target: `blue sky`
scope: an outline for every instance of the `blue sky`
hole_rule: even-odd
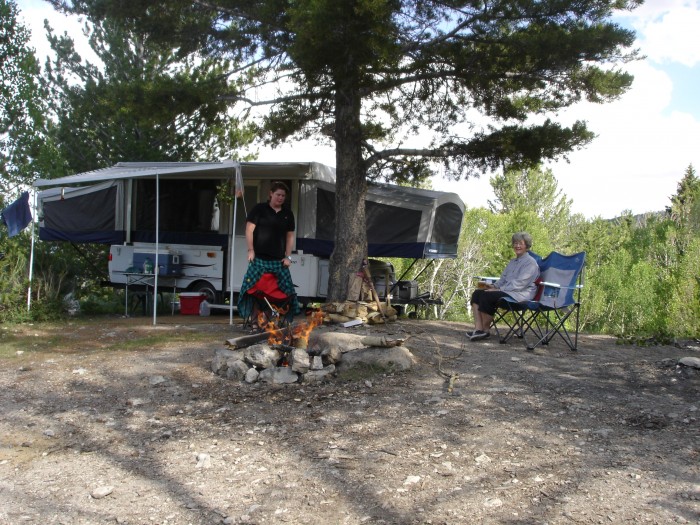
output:
[[[698,88],[700,85],[700,67],[690,67],[678,64],[671,64],[667,66],[656,65],[666,71],[670,78],[675,79],[682,79],[682,81],[676,81],[673,86],[672,93],[672,98],[666,112],[667,115],[674,111],[684,111],[694,115],[697,119],[700,114],[700,98],[698,95]]]
[[[585,120],[598,137],[585,150],[574,152],[569,157],[570,162],[560,161],[546,165],[554,174],[563,193],[573,201],[573,211],[589,217],[613,218],[626,209],[636,213],[664,210],[689,164],[700,173],[700,42],[700,0],[648,0],[641,7],[631,12],[620,13],[615,20],[637,32],[636,46],[646,58],[625,67],[636,77],[632,89],[617,101],[603,105],[580,104],[559,113],[555,118],[564,124],[570,124],[577,120]],[[55,30],[79,35],[79,23],[56,14],[49,5],[40,0],[17,0],[27,26],[33,31],[32,43],[40,57],[49,50],[44,40],[43,19],[49,17]],[[273,150],[260,151],[259,159],[265,161],[315,161],[335,165],[334,151],[311,143],[296,143]],[[456,183],[435,179],[435,189],[458,192],[469,207],[486,206],[493,197],[489,182],[489,173],[480,178]]]

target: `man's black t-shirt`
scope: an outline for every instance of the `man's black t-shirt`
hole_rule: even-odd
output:
[[[253,245],[256,257],[268,260],[280,260],[285,257],[285,253],[287,232],[295,231],[295,221],[292,211],[284,207],[277,213],[266,201],[253,207],[245,220],[256,225],[253,236]]]

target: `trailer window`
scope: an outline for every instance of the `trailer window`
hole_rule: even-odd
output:
[[[461,209],[455,203],[446,203],[439,206],[436,211],[433,229],[432,241],[436,243],[457,245],[463,216]]]
[[[216,201],[217,185],[220,181],[214,180],[203,180],[168,179],[160,181],[159,226],[160,231],[185,232],[205,232],[218,231],[218,207]],[[156,187],[155,180],[138,180],[135,186],[133,203],[134,225],[134,230],[156,231]]]

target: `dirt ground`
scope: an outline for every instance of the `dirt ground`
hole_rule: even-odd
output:
[[[210,360],[226,339],[242,334],[242,327],[228,325],[228,317],[163,317],[155,328],[148,319],[102,319],[47,326],[0,327],[0,340],[6,353],[0,358],[0,523],[15,524],[415,524],[537,524],[700,523],[700,370],[675,365],[680,357],[700,356],[700,344],[691,341],[672,346],[639,347],[618,345],[613,338],[583,335],[576,353],[557,340],[539,353],[527,352],[519,341],[501,346],[495,338],[470,344],[463,336],[467,324],[403,320],[385,327],[356,327],[342,330],[409,338],[406,344],[418,361],[409,373],[369,372],[316,385],[246,385],[211,374]],[[448,378],[457,375],[452,390]]]

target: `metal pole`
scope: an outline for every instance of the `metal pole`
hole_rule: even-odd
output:
[[[154,275],[153,306],[153,325],[157,325],[157,308],[158,286],[158,266],[159,244],[159,174],[156,172],[156,228],[155,251],[155,259],[153,267]]]
[[[231,224],[232,224],[230,239],[230,253],[229,276],[229,322],[231,326],[233,323],[233,283],[234,267],[235,245],[235,240],[237,213],[238,192],[243,192],[241,169],[240,163],[237,165],[235,173],[235,180],[233,192],[234,199],[232,212],[233,212]]]
[[[27,296],[27,308],[29,312],[31,309],[31,296],[33,273],[34,254],[35,244],[35,231],[34,218],[32,218],[31,243],[30,255],[29,274],[29,282]],[[34,188],[33,207],[35,211],[37,208],[37,192]]]

